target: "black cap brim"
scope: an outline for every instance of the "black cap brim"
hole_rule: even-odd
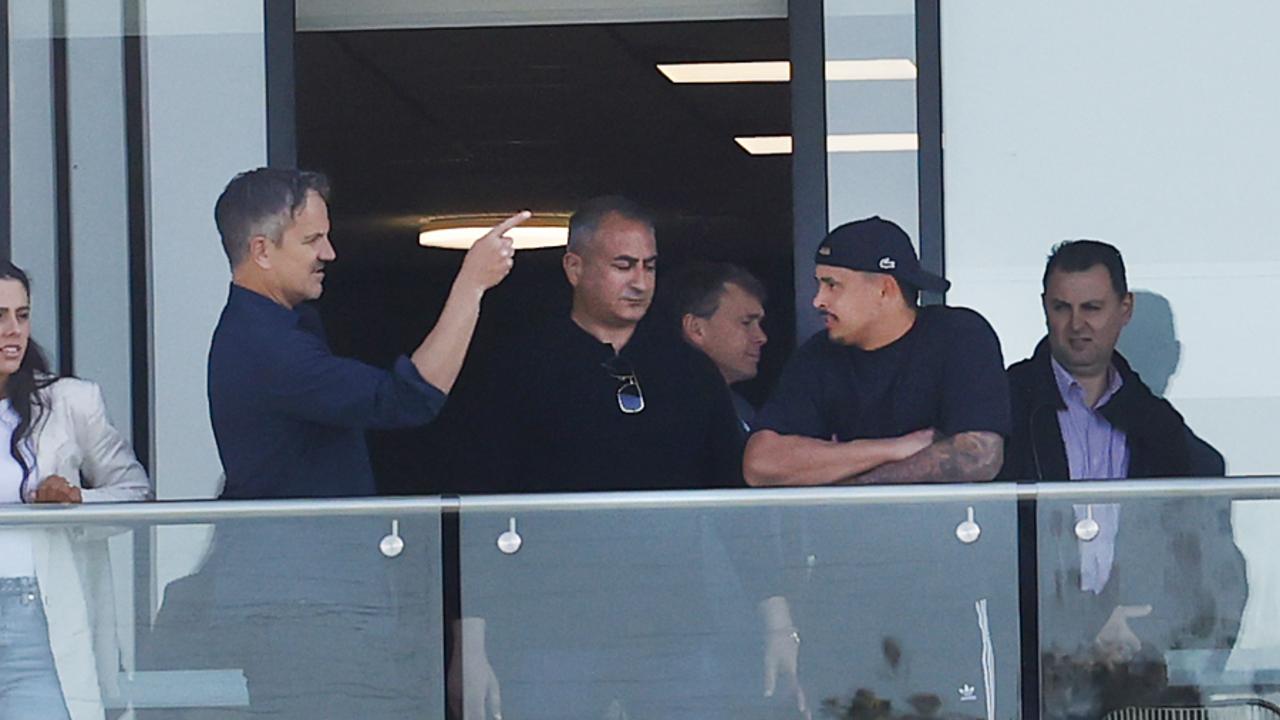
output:
[[[920,269],[910,272],[896,272],[894,276],[911,285],[921,290],[926,290],[938,292],[946,292],[952,286],[949,281],[937,275]]]

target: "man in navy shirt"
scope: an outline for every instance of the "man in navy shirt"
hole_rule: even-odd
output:
[[[747,483],[760,486],[988,481],[1001,468],[1003,443],[1010,430],[1009,394],[998,339],[985,319],[969,309],[916,305],[919,290],[946,291],[949,282],[922,269],[907,234],[895,224],[874,216],[837,227],[820,243],[815,256],[818,289],[812,304],[824,316],[826,328],[803,344],[789,363],[772,397],[755,419],[743,462]],[[956,687],[980,685],[983,674],[969,660],[982,656],[973,621],[975,602],[990,578],[978,572],[952,578],[920,559],[946,559],[956,524],[951,514],[890,505],[817,508],[780,512],[781,571],[755,589],[764,626],[766,695],[772,695],[780,679],[802,712],[808,711],[809,699],[857,703],[855,692],[902,707],[924,698],[958,712],[975,706],[957,706]],[[909,589],[911,601],[932,603],[906,614],[915,625],[891,626]],[[803,582],[784,580],[790,567],[806,567]],[[805,683],[797,675],[798,657],[804,652]],[[1011,637],[1009,627],[994,627],[996,638]],[[991,567],[1013,567],[1012,550],[1006,562]],[[911,641],[922,635],[929,640],[922,646]]]
[[[772,398],[759,415],[744,458],[746,482],[757,486],[985,481],[994,478],[1001,467],[1003,439],[1009,432],[1009,395],[998,340],[987,322],[972,309],[916,306],[918,290],[945,291],[950,283],[922,269],[907,235],[896,224],[874,217],[843,225],[832,231],[817,249],[815,275],[819,285],[813,304],[825,317],[826,331],[806,341],[789,364]]]
[[[234,177],[216,203],[215,218],[233,274],[229,298],[215,330],[209,355],[208,382],[211,418],[226,477],[222,498],[330,497],[374,495],[375,487],[364,436],[365,429],[422,425],[436,417],[461,368],[478,318],[482,295],[506,276],[513,264],[513,242],[503,234],[529,216],[525,212],[512,217],[481,238],[466,255],[437,324],[412,354],[399,358],[390,372],[331,354],[316,310],[304,303],[321,297],[326,265],[337,259],[329,235],[327,180],[320,174],[263,167]]]
[[[208,383],[211,418],[226,477],[223,499],[370,496],[376,490],[363,435],[366,428],[422,425],[436,417],[460,370],[476,323],[483,294],[507,275],[513,263],[513,244],[503,233],[530,216],[520,212],[481,237],[467,254],[436,325],[411,355],[399,358],[391,371],[332,355],[315,310],[306,304],[322,294],[325,266],[335,259],[327,210],[328,183],[321,174],[261,167],[234,177],[215,204],[215,219],[233,272],[230,293],[209,352]],[[378,552],[378,541],[391,527],[381,518],[324,516],[225,521],[219,524],[213,552],[201,573],[208,581],[215,637],[224,642],[247,679],[251,715],[279,718],[355,717],[404,718],[443,701],[430,697],[429,665],[414,640],[425,637],[441,616],[425,586],[430,560],[419,543],[410,543],[395,563]]]

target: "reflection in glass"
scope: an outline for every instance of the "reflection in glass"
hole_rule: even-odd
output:
[[[1077,530],[1088,502],[1042,502],[1038,513],[1040,578],[1041,704],[1046,718],[1098,717],[1119,708],[1200,705],[1208,701],[1238,635],[1247,593],[1244,557],[1233,542],[1230,501],[1212,498],[1150,499],[1091,505],[1099,533],[1085,540]],[[1198,678],[1182,677],[1174,669],[1194,657]]]
[[[471,645],[500,683],[503,715],[526,717],[826,717],[1007,717],[1018,705],[1015,512],[1010,502],[755,507],[520,510],[463,512],[462,595],[464,617],[484,619],[484,646]],[[496,544],[515,516],[523,542],[518,552],[507,555]],[[966,545],[955,533],[972,505],[981,539]]]

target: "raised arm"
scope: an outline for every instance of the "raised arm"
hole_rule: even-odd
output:
[[[881,466],[902,461],[930,446],[935,432],[931,429],[925,429],[896,438],[855,440],[845,442],[831,441],[796,435],[783,435],[766,429],[753,434],[747,443],[744,459],[744,475],[748,484],[754,486],[805,486],[839,484],[850,481],[857,482],[858,477]]]
[[[514,215],[493,228],[474,244],[465,257],[437,323],[410,358],[424,380],[446,393],[450,391],[459,374],[478,321],[481,301],[485,292],[505,278],[513,265],[513,241],[504,234],[529,218],[531,214],[527,210]]]
[[[855,484],[859,485],[955,482],[979,482],[993,480],[1001,468],[1003,460],[1003,438],[997,433],[981,431],[959,433],[940,440],[908,458],[883,464],[856,477],[845,480],[840,484]]]

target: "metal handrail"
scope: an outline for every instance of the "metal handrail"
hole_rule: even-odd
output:
[[[198,523],[251,518],[385,516],[456,511],[529,511],[738,507],[831,505],[836,504],[906,504],[944,502],[1006,502],[1018,500],[1105,502],[1124,499],[1185,497],[1280,498],[1280,477],[1155,480],[1125,480],[1026,484],[1005,483],[705,490],[413,497],[409,498],[350,498],[232,501],[167,501],[151,503],[109,503],[68,506],[0,505],[0,525],[45,525],[135,522],[159,524]]]
[[[322,499],[169,501],[136,503],[100,503],[76,505],[0,505],[0,525],[48,525],[94,523],[124,523],[179,524],[216,522],[222,520],[263,518],[385,516],[433,513],[439,513],[447,507],[456,507],[458,500],[438,497],[416,498],[344,498]]]

